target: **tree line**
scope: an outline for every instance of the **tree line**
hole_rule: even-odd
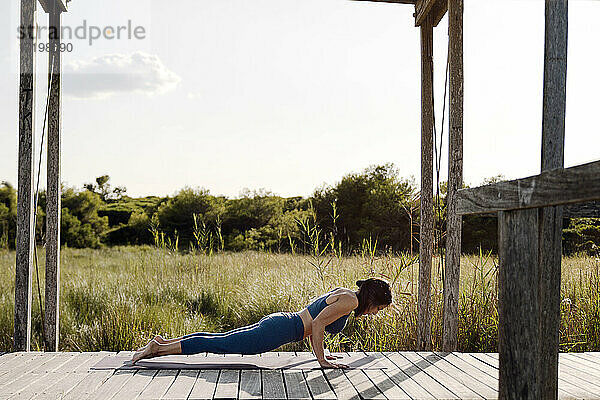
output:
[[[340,254],[351,254],[367,247],[374,251],[395,251],[418,252],[420,201],[417,185],[413,178],[402,178],[394,164],[373,165],[357,173],[346,174],[338,183],[317,188],[310,197],[281,197],[264,190],[242,192],[238,199],[211,195],[206,189],[185,187],[173,196],[132,198],[127,196],[125,187],[111,187],[109,175],[96,178],[95,183],[87,183],[82,188],[62,187],[61,245],[79,248],[121,245],[154,245],[182,251],[189,250],[204,252],[254,250],[301,253],[320,251],[334,251]],[[466,253],[498,250],[496,217],[484,215],[463,217],[462,250]],[[587,219],[566,220],[563,232],[563,244],[566,254],[581,251],[594,252],[600,244],[600,220]],[[0,248],[15,248],[17,189],[4,181],[0,186]],[[434,212],[438,243],[444,246],[446,183],[442,181]],[[44,244],[46,192],[41,191],[38,197],[36,232],[37,244]],[[493,177],[483,182],[490,183],[502,177]]]

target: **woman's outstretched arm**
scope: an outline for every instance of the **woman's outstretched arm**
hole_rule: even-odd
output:
[[[342,366],[341,364],[330,363],[325,359],[323,343],[325,327],[329,324],[342,316],[347,314],[358,306],[356,298],[349,296],[341,296],[338,300],[324,308],[312,322],[312,330],[311,341],[315,355],[321,366],[325,367],[334,368]]]
[[[324,356],[324,348],[323,344],[324,336],[324,327],[315,326],[314,322],[313,320],[313,325],[311,337],[311,343],[313,347],[313,351],[319,363],[323,366],[327,366],[327,362]]]

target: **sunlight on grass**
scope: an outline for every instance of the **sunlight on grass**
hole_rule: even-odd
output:
[[[98,250],[64,248],[61,254],[60,347],[62,351],[133,350],[157,334],[173,337],[197,331],[222,331],[252,323],[271,312],[301,310],[313,297],[339,285],[355,289],[355,281],[366,276],[384,276],[393,283],[394,303],[375,318],[350,319],[343,333],[326,339],[326,346],[332,351],[381,351],[414,350],[416,346],[416,302],[418,267],[416,259],[404,254],[376,256],[368,251],[352,257],[326,256],[326,262],[315,263],[314,256],[254,252],[204,254],[200,252],[183,254],[147,246],[106,248]],[[580,255],[563,258],[561,351],[600,351],[600,259]],[[462,257],[459,338],[459,351],[497,351],[497,257],[482,254]],[[14,294],[14,252],[0,251],[0,351],[10,351],[12,347]],[[435,259],[432,274],[432,338],[435,350],[441,345],[442,307],[443,302],[441,277]],[[34,269],[32,321],[33,329],[32,350],[41,350],[41,321]],[[309,350],[309,342],[305,341],[281,347],[281,351]],[[44,253],[40,250],[40,278],[43,287]]]

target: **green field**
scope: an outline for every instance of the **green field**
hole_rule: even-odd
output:
[[[354,287],[355,280],[369,276],[387,276],[393,283],[395,307],[389,307],[374,318],[350,319],[343,333],[326,339],[326,346],[332,351],[349,350],[381,351],[414,350],[416,342],[416,302],[418,267],[415,257],[404,255],[369,257],[368,252],[352,257],[317,257],[257,252],[202,254],[182,254],[148,246],[103,248],[98,250],[64,248],[61,254],[60,351],[117,351],[134,349],[158,333],[172,337],[196,331],[220,331],[252,323],[271,312],[301,310],[312,297],[336,286]],[[563,258],[561,351],[600,351],[600,259],[581,255]],[[482,256],[462,256],[459,340],[459,351],[497,351],[497,258]],[[15,252],[0,250],[0,351],[12,350]],[[441,342],[442,285],[436,258],[432,275],[433,287],[432,341],[436,350]],[[41,323],[36,274],[34,268],[32,322],[33,327],[32,350],[41,350]],[[281,348],[285,351],[309,350],[308,340]],[[44,254],[40,248],[39,256],[42,297]]]

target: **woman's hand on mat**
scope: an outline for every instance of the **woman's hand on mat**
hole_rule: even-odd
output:
[[[334,360],[343,358],[341,356],[327,355],[324,357],[328,360]]]
[[[320,360],[319,363],[322,368],[348,368],[348,366],[344,364],[338,363],[333,363],[326,360]]]

